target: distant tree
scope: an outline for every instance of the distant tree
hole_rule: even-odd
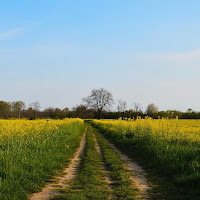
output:
[[[51,107],[49,107],[45,109],[44,108],[43,115],[45,118],[54,118],[55,116],[54,115],[54,111],[55,109]]]
[[[112,104],[114,100],[113,99],[111,92],[110,92],[103,88],[99,89],[94,89],[92,90],[90,95],[84,98],[83,99],[83,100],[86,104],[86,106],[95,110],[96,115],[98,119],[101,119],[102,112],[103,110],[108,108],[111,107]]]
[[[35,119],[34,118],[34,110],[30,107],[29,107],[26,112],[26,117],[30,119],[31,120]]]
[[[63,112],[67,114],[69,111],[69,107],[68,109],[67,107],[63,109]]]
[[[155,107],[155,104],[149,104],[147,107],[147,111],[146,109],[147,114],[153,114],[158,113],[158,109],[156,105]]]
[[[20,117],[21,119],[21,114],[23,109],[25,109],[25,103],[22,101],[15,101],[10,103],[12,111],[15,113],[17,113],[19,119]]]
[[[63,114],[63,118],[69,117],[69,112],[70,114],[69,108],[65,107],[67,108],[65,108],[62,110]]]
[[[0,101],[0,118],[8,118],[9,115],[11,110],[11,106],[6,102],[4,101]]]
[[[136,117],[134,116],[135,112],[134,109],[131,109],[127,111],[129,113],[126,113],[130,116],[128,117],[131,118]]]
[[[74,116],[79,118],[86,119],[88,115],[88,114],[86,106],[85,106],[81,104],[82,105],[79,105],[73,108],[74,114]]]
[[[54,118],[58,119],[62,119],[65,118],[65,113],[63,112],[64,111],[59,108],[55,108],[57,109],[54,109]]]
[[[137,118],[138,116],[138,115],[142,114],[142,107],[140,103],[135,102],[134,105],[134,115],[136,116],[133,116]]]
[[[38,116],[38,112],[39,113],[41,107],[39,102],[37,101],[34,102],[29,105],[29,108],[32,108],[33,112],[33,117],[35,120]]]
[[[190,113],[195,112],[190,108],[185,112]]]
[[[140,103],[134,102],[134,111],[137,113],[142,112],[142,107]]]
[[[118,119],[119,117],[119,112],[111,111],[103,111],[104,120],[105,119]]]
[[[120,99],[118,101],[118,112],[121,112],[122,114],[122,119],[126,118],[125,117],[125,113],[127,104],[126,101],[124,101]]]

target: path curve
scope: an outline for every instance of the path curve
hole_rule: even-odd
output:
[[[74,154],[73,158],[72,158],[70,163],[67,168],[64,169],[63,172],[66,175],[60,176],[56,176],[52,181],[52,183],[47,184],[42,190],[42,191],[38,193],[34,193],[30,196],[29,200],[48,200],[54,196],[59,194],[60,193],[56,190],[63,189],[69,186],[68,182],[74,179],[76,175],[77,169],[80,162],[80,157],[83,152],[86,142],[86,138],[85,140],[86,135],[87,127],[81,139],[80,144],[78,148]]]

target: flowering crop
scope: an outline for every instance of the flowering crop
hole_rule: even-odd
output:
[[[54,174],[56,169],[61,169],[70,158],[78,145],[80,137],[83,132],[84,126],[83,120],[79,119],[66,119],[64,120],[38,120],[34,121],[22,120],[0,120],[0,199],[4,200],[15,199],[26,199],[30,193],[37,191],[45,182],[48,178]]]
[[[128,121],[122,120],[93,120],[92,124],[101,130],[103,134],[118,146],[123,151],[133,158],[146,163],[145,165],[152,169],[154,169],[156,174],[162,175],[165,180],[167,179],[169,183],[166,190],[169,190],[169,195],[172,195],[172,199],[174,200],[179,197],[182,199],[198,199],[200,195],[200,120],[189,120],[167,119],[160,119],[156,120],[149,118],[145,119],[129,120]]]
[[[99,120],[94,120],[94,124],[95,123],[101,124],[101,127],[107,130],[117,132],[117,133],[125,136],[138,137],[145,137],[149,136],[155,139],[164,140],[170,142],[175,142],[180,143],[184,142],[189,143],[195,143],[200,144],[200,120],[188,120],[168,119],[164,119],[154,120],[150,118],[146,118],[148,119],[141,119],[125,121],[123,120],[105,120],[97,121]]]

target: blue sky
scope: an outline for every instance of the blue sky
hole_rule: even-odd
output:
[[[22,100],[28,104],[36,100],[41,103],[42,109],[50,106],[63,108],[76,106],[81,103],[81,99],[89,94],[93,88],[105,88],[111,91],[115,99],[125,99],[130,109],[134,102],[139,102],[145,111],[148,104],[153,103],[157,105],[160,110],[175,109],[184,111],[190,108],[200,112],[200,81],[199,77],[200,71],[200,0],[151,0],[126,0],[122,1],[114,0],[93,0],[78,0],[74,1],[66,0],[21,0],[15,1],[1,1],[0,13],[0,99],[6,101]]]

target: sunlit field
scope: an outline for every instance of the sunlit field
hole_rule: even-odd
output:
[[[197,200],[200,194],[200,120],[159,119],[145,118],[147,119],[111,120],[87,120],[98,129],[90,129],[89,124],[80,119],[48,120],[0,120],[0,199],[7,200],[26,200],[32,193],[40,191],[43,186],[66,167],[72,158],[74,153],[78,147],[86,126],[88,126],[87,135],[87,143],[81,159],[80,167],[78,168],[77,175],[84,182],[74,180],[70,188],[66,190],[63,194],[62,198],[66,199],[71,198],[79,199],[79,196],[75,188],[82,188],[82,194],[86,196],[90,194],[101,199],[108,198],[109,193],[106,188],[106,184],[103,180],[103,174],[99,165],[102,161],[95,148],[95,143],[92,135],[95,134],[102,149],[103,160],[110,171],[110,175],[119,171],[108,167],[113,163],[121,163],[121,160],[113,161],[109,160],[114,157],[107,158],[107,152],[104,139],[99,135],[101,134],[118,147],[119,149],[141,165],[148,174],[149,181],[153,186],[150,195],[153,199],[178,200],[183,199]],[[124,199],[132,199],[135,194],[135,188],[127,189],[129,185],[125,183],[126,194],[123,189],[119,195],[116,185],[112,194],[120,196],[124,194]],[[92,178],[99,184],[94,185],[94,192],[91,194],[91,181],[87,178],[89,173],[93,174],[89,177]],[[90,189],[86,190],[85,183],[87,183]],[[118,182],[118,186],[122,187],[122,182]],[[99,191],[101,195],[96,195],[95,191]],[[114,156],[114,152],[109,153]],[[94,173],[89,171],[93,169]],[[94,170],[91,166],[95,167]]]
[[[79,119],[67,119],[65,120],[38,120],[34,121],[24,120],[0,120],[0,198],[5,200],[10,199],[27,199],[29,194],[37,191],[42,186],[44,186],[45,182],[55,174],[55,170],[62,169],[68,160],[69,161],[80,141],[80,136],[82,135],[84,128],[83,120]]]
[[[162,119],[154,120],[150,118],[145,119],[129,120],[128,121],[122,120],[94,120],[93,124],[101,130],[104,135],[117,145],[121,149],[126,152],[134,158],[146,163],[147,166],[153,168],[157,173],[166,178],[166,182],[170,182],[170,190],[179,191],[172,199],[197,199],[200,195],[200,120],[189,120],[167,119]]]
[[[147,136],[151,137],[155,139],[164,140],[170,142],[174,142],[178,143],[185,142],[189,144],[190,143],[199,143],[200,141],[200,120],[184,120],[166,119],[154,120],[150,118],[146,118],[148,119],[127,120],[129,121],[123,120],[105,120],[97,121],[99,120],[94,120],[95,123],[99,123],[108,130],[117,132],[119,134],[129,137],[147,137]]]

